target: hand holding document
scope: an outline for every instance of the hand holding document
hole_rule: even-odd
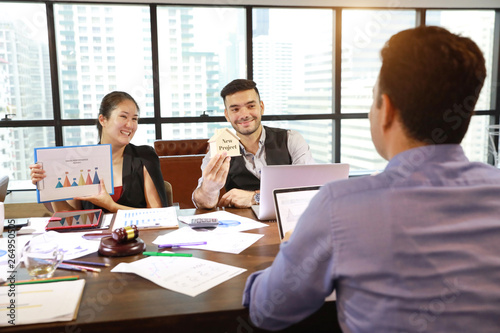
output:
[[[103,180],[106,187],[112,195],[114,190],[113,183],[113,175],[111,153],[111,145],[107,144],[98,145],[76,146],[41,148],[36,148],[34,152],[35,158],[35,162],[40,165],[46,173],[46,178],[37,182],[37,197],[39,203],[60,200],[64,200],[97,194],[100,188],[100,181]]]
[[[130,263],[121,263],[111,270],[111,272],[134,273],[142,277],[151,281],[164,288],[190,296],[194,297],[246,271],[245,269],[218,263],[198,258],[157,256],[153,256]]]

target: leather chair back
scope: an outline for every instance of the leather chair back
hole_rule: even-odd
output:
[[[156,152],[158,156],[188,155],[205,154],[208,150],[208,139],[189,139],[185,140],[158,140],[154,142],[154,147]]]
[[[172,186],[173,202],[179,204],[180,209],[194,208],[192,201],[192,193],[197,186],[198,180],[201,176],[201,167],[202,161],[208,149],[208,139],[189,139],[187,140],[158,140],[154,142],[154,147],[156,152],[159,157],[162,175],[164,180],[169,182]]]

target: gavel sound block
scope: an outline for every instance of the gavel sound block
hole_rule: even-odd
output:
[[[135,225],[114,230],[111,236],[102,238],[100,244],[98,251],[99,255],[114,257],[128,256],[138,254],[144,252],[146,248],[146,245],[143,240],[139,238],[139,231]]]

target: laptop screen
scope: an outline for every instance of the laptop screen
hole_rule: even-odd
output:
[[[311,199],[316,195],[320,188],[320,186],[312,186],[308,187],[300,187],[280,189],[275,189],[273,192],[277,223],[281,240],[285,235],[289,230],[293,230],[299,218],[308,206]]]

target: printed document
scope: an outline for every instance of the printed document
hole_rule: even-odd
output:
[[[75,197],[95,195],[99,193],[100,187],[100,181],[104,179],[104,184],[107,190],[110,194],[114,194],[113,176],[111,152],[111,145],[107,144],[100,145],[74,146],[42,148],[34,148],[35,162],[42,165],[42,169],[46,171],[46,177],[37,183],[37,195],[38,203],[65,200],[71,199]]]
[[[111,270],[111,272],[130,273],[134,273],[142,277],[151,281],[164,288],[190,296],[194,297],[246,271],[245,269],[198,258],[192,257],[159,257],[156,256],[143,259],[130,263],[121,263]]]

